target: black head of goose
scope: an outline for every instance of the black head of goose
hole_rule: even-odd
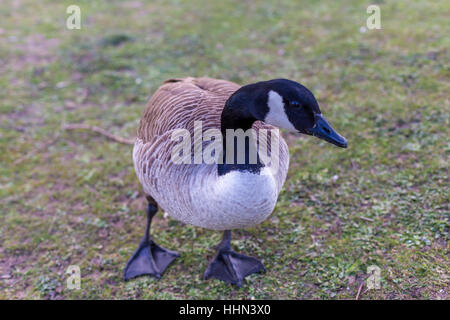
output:
[[[236,153],[231,165],[225,162],[227,140],[226,129],[235,130],[239,129],[246,130],[250,129],[255,121],[262,121],[267,124],[294,132],[315,136],[339,147],[347,148],[347,140],[336,132],[325,119],[313,94],[305,87],[297,82],[285,79],[274,79],[244,86],[239,89],[229,97],[221,114],[221,130],[223,139],[224,163],[218,165],[220,176],[234,169],[257,171],[263,166],[260,162],[252,166],[246,163],[241,166],[237,165]],[[244,159],[248,161],[248,156]]]
[[[296,82],[284,79],[274,79],[240,87],[232,82],[208,78],[169,79],[152,96],[143,114],[138,131],[138,137],[133,150],[133,159],[136,173],[149,202],[147,212],[147,225],[144,236],[138,248],[127,263],[124,273],[125,280],[144,275],[150,275],[160,278],[167,267],[180,254],[157,245],[150,236],[150,223],[159,206],[172,217],[180,221],[205,228],[224,231],[224,237],[218,248],[217,254],[204,273],[204,279],[214,278],[240,286],[247,275],[265,270],[263,264],[257,259],[234,252],[230,247],[231,229],[255,226],[265,220],[273,211],[280,191],[285,181],[289,163],[288,147],[280,135],[270,133],[279,140],[265,139],[256,141],[251,133],[245,141],[242,160],[238,162],[237,135],[227,135],[236,131],[247,132],[251,129],[259,136],[275,127],[314,136],[343,148],[347,147],[347,141],[332,128],[322,115],[315,97],[307,88]],[[188,141],[188,153],[203,148],[210,148],[216,141],[220,147],[220,151],[214,150],[215,162],[174,163],[172,150],[177,150],[180,130],[186,130]],[[269,166],[260,148],[263,141],[266,145],[267,154],[277,154],[275,161]],[[202,132],[211,140],[194,138],[197,123],[202,125]],[[256,150],[256,158],[252,160],[252,150]],[[196,158],[190,155],[184,159]]]

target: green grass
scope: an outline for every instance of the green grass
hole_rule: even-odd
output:
[[[198,299],[297,299],[354,298],[371,264],[381,268],[381,290],[368,290],[365,284],[359,296],[363,299],[449,299],[449,191],[448,185],[449,139],[449,1],[375,1],[380,5],[382,29],[359,32],[367,19],[366,8],[372,1],[280,1],[277,5],[268,1],[94,1],[10,1],[0,6],[0,298],[167,299],[179,298]],[[215,280],[204,281],[200,278],[221,237],[219,233],[181,224],[160,214],[155,218],[154,233],[160,245],[180,251],[181,255],[160,281],[145,277],[125,283],[121,281],[122,268],[136,247],[145,226],[145,201],[132,165],[131,148],[83,131],[60,131],[62,122],[80,122],[101,126],[120,136],[133,137],[146,100],[166,78],[204,75],[231,80],[243,84],[280,77],[296,80],[312,89],[331,124],[349,140],[349,149],[342,150],[309,137],[285,134],[290,147],[291,163],[288,178],[272,217],[256,228],[234,232],[233,246],[241,252],[262,258],[268,272],[263,275],[252,275],[240,290]],[[82,9],[82,30],[65,29],[66,6],[76,3]],[[68,265],[81,266],[81,290],[66,289]]]

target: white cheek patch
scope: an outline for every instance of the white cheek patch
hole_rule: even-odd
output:
[[[281,96],[276,92],[270,89],[268,96],[268,103],[269,111],[266,116],[264,120],[265,123],[281,128],[296,132],[297,131],[288,118],[285,112],[283,100]]]

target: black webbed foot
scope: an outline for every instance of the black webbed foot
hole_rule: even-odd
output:
[[[160,279],[162,275],[171,262],[179,256],[177,252],[166,249],[156,244],[150,235],[150,230],[152,218],[156,213],[158,208],[155,200],[148,195],[147,222],[146,229],[143,237],[137,249],[127,263],[123,274],[123,278],[125,281],[143,275],[150,275]]]
[[[137,249],[128,262],[125,268],[123,278],[125,281],[143,275],[150,275],[160,279],[162,275],[171,262],[180,256],[177,252],[166,249],[156,244],[153,240],[144,238]]]
[[[254,273],[265,272],[265,268],[261,261],[255,258],[243,255],[232,251],[230,247],[230,232],[226,231],[222,242],[219,246],[218,252],[216,256],[207,268],[204,274],[204,279],[215,278],[223,281],[229,284],[238,285],[236,286],[241,287],[245,277]]]

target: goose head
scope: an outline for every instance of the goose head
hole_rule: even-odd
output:
[[[234,106],[233,110],[238,111],[239,116],[234,112],[228,112],[225,114],[234,117],[247,118],[253,120],[259,120],[279,128],[286,129],[292,132],[296,132],[317,137],[339,147],[347,148],[347,140],[342,136],[336,132],[324,117],[312,92],[302,85],[294,81],[283,79],[274,79],[244,86],[234,93],[227,102],[226,107]],[[227,119],[222,114],[222,121]]]

